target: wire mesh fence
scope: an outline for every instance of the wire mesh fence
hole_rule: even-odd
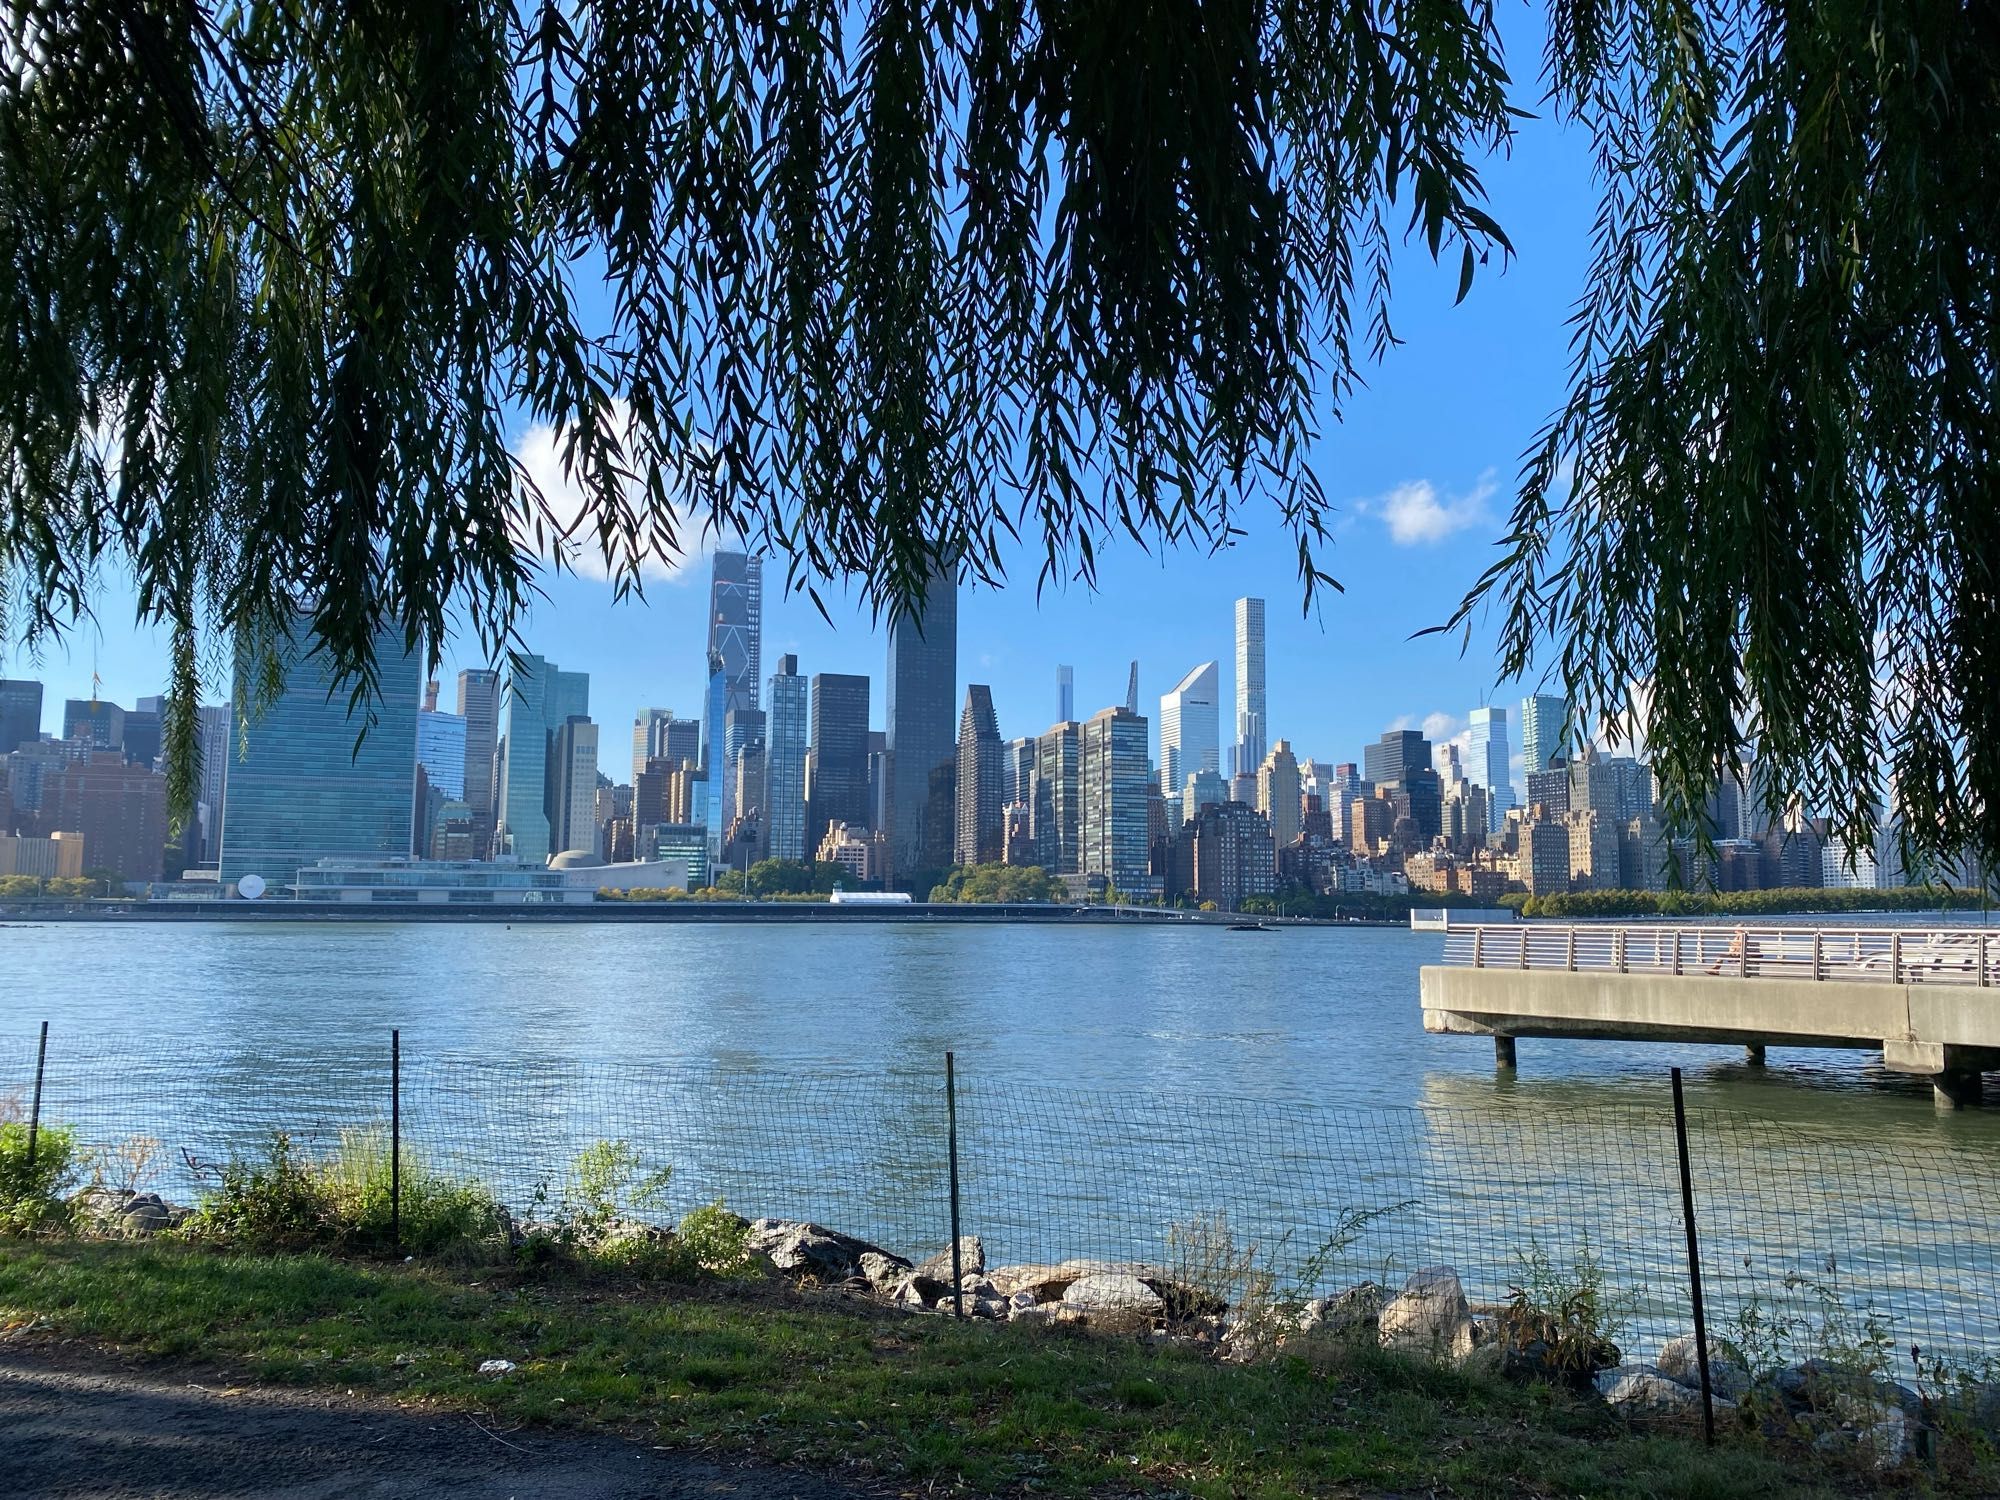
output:
[[[1499,1303],[1542,1267],[1573,1283],[1589,1264],[1623,1320],[1626,1346],[1643,1349],[1689,1327],[1691,1306],[1674,1121],[1664,1078],[1656,1101],[1612,1109],[1359,1108],[1284,1104],[1195,1094],[1095,1092],[985,1080],[960,1068],[955,1093],[962,1229],[983,1238],[989,1265],[1094,1258],[1174,1268],[1192,1258],[1262,1274],[1301,1295],[1327,1295],[1367,1279],[1393,1288],[1420,1267],[1453,1266],[1474,1303]],[[397,1099],[403,1160],[449,1176],[475,1178],[520,1214],[560,1185],[579,1153],[595,1141],[626,1142],[649,1167],[670,1167],[675,1210],[721,1200],[741,1214],[813,1221],[917,1259],[950,1243],[948,1107],[942,1057],[935,1076],[571,1061],[534,1063],[419,1051],[404,1044]],[[1926,1151],[1700,1108],[1689,1113],[1689,1147],[1711,1333],[1741,1342],[1784,1335],[1790,1348],[1866,1336],[1968,1365],[2000,1356],[2000,1167],[1990,1152],[1941,1140]],[[303,1151],[333,1152],[348,1131],[387,1131],[393,1107],[389,1045],[332,1052],[162,1050],[104,1037],[55,1037],[51,1039],[39,1118],[71,1130],[113,1181],[142,1159],[153,1189],[184,1203],[203,1191],[202,1165],[256,1155],[280,1129]],[[25,1111],[34,1084],[35,1038],[0,1040],[0,1098]]]

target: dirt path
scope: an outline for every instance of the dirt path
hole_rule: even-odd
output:
[[[0,1351],[0,1495],[15,1500],[125,1500],[129,1497],[268,1497],[272,1500],[388,1500],[437,1495],[556,1500],[861,1500],[869,1492],[783,1469],[726,1467],[615,1437],[525,1431],[487,1432],[463,1414],[413,1413],[328,1395],[234,1385],[196,1370],[120,1369],[113,1360],[15,1344]]]

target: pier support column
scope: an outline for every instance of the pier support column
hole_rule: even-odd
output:
[[[1496,1070],[1512,1072],[1516,1067],[1516,1041],[1512,1036],[1496,1035],[1494,1039],[1495,1047]]]
[[[1980,1107],[1983,1101],[1983,1075],[1975,1069],[1959,1068],[1933,1075],[1934,1106],[1941,1112]]]
[[[1747,1044],[1744,1048],[1744,1059],[1747,1066],[1760,1068],[1766,1066],[1766,1047],[1762,1044]]]

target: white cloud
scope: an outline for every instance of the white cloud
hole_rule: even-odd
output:
[[[1459,494],[1446,493],[1428,479],[1406,481],[1383,495],[1355,502],[1356,512],[1381,518],[1397,546],[1433,546],[1456,533],[1490,520],[1488,502],[1497,488],[1492,469],[1482,473],[1471,489]]]
[[[540,492],[559,529],[556,536],[545,535],[537,548],[526,503],[518,515],[518,539],[549,561],[559,549],[566,564],[580,576],[606,581],[613,575],[594,513],[589,513],[585,489],[565,466],[566,429],[536,421],[521,432],[512,449],[524,472]],[[609,538],[614,557],[639,552],[641,579],[648,581],[686,581],[718,544],[719,538],[686,508],[678,509],[674,532],[679,551],[663,554],[653,543],[644,523],[644,493],[637,483],[625,485],[626,523]],[[613,402],[610,425],[629,449],[632,426],[629,407],[621,400]]]
[[[1425,716],[1420,726],[1425,738],[1435,743],[1451,741],[1467,733],[1466,720],[1442,711],[1435,711]]]

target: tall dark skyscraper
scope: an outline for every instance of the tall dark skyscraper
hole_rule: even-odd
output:
[[[733,789],[723,738],[729,711],[760,708],[762,558],[740,552],[718,550],[713,559],[707,648],[711,687],[707,713],[704,764],[709,770],[712,837],[726,829],[735,812]]]
[[[113,703],[93,698],[86,700],[66,700],[63,735],[65,739],[86,741],[98,749],[124,751],[125,710]]]
[[[946,570],[932,576],[920,616],[892,616],[888,641],[887,734],[890,780],[888,829],[894,878],[901,880],[932,865],[941,849],[948,855],[956,836],[955,779],[942,773],[955,758],[956,660],[956,573]]]
[[[40,735],[43,695],[43,685],[40,681],[0,679],[0,755],[4,755],[23,744],[37,740]]]
[[[484,858],[490,848],[494,823],[494,769],[499,703],[499,673],[488,669],[469,669],[460,671],[457,682],[456,712],[465,722],[464,800],[470,809],[475,857]]]
[[[869,679],[861,675],[824,673],[813,676],[810,686],[811,745],[808,756],[807,780],[808,820],[803,846],[809,859],[823,837],[830,821],[840,820],[857,828],[870,826],[868,763]]]
[[[1002,815],[1003,750],[989,686],[969,684],[960,721],[957,751],[955,864],[966,866],[1000,862],[1002,855]]]
[[[1407,796],[1409,814],[1420,836],[1427,841],[1442,831],[1442,781],[1432,765],[1432,746],[1418,730],[1393,730],[1385,733],[1378,742],[1365,746],[1364,763],[1366,779],[1378,788],[1390,788]]]

